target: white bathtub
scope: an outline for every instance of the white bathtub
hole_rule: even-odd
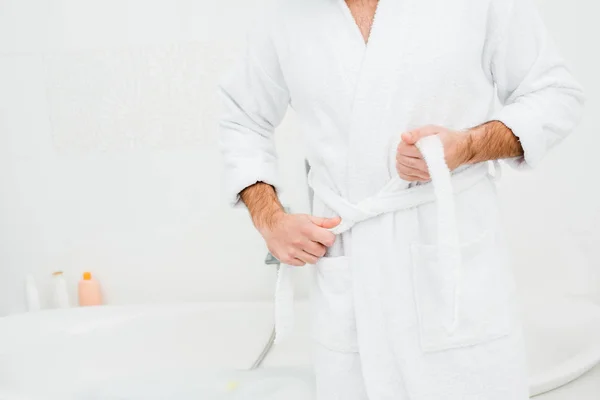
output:
[[[199,399],[257,399],[288,400],[310,398],[313,389],[307,343],[294,339],[288,345],[275,348],[264,364],[264,369],[250,373],[238,372],[250,367],[271,333],[272,304],[205,303],[200,304],[79,308],[40,312],[0,318],[0,400],[33,399],[171,399],[176,400]]]
[[[272,324],[272,305],[268,303],[204,303],[183,305],[103,307],[50,311],[0,318],[0,400],[137,399],[208,400],[312,400],[313,384],[310,369],[310,347],[306,335],[306,304],[298,304],[298,330],[286,344],[274,348],[259,371],[244,372],[253,362],[269,336]],[[542,400],[597,400],[600,392],[600,367],[578,378],[593,366],[594,354],[571,356],[573,344],[565,344],[559,349],[543,349],[552,343],[554,333],[545,335],[544,340],[534,340],[543,347],[534,349],[529,353],[538,359],[532,363],[532,381],[539,390],[574,380],[570,384],[536,398]],[[552,353],[555,364],[546,368],[538,364],[550,360],[548,352]],[[555,363],[562,357],[566,363]]]

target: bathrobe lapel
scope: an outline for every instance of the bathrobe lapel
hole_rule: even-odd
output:
[[[402,2],[391,0],[380,0],[369,39],[365,46],[359,30],[355,25],[355,48],[363,53],[361,68],[357,79],[349,132],[348,183],[348,194],[349,200],[356,202],[378,191],[390,179],[387,150],[391,137],[400,133],[389,130],[400,125],[398,120],[394,120],[392,107],[398,86],[397,72],[402,58],[400,48],[403,37],[403,23]],[[340,6],[346,8],[345,12],[352,18],[344,0],[339,0]]]
[[[361,48],[362,54],[361,68],[357,78],[348,134],[349,148],[347,171],[347,199],[356,203],[380,191],[396,172],[390,167],[389,156],[390,142],[396,140],[407,120],[402,110],[395,110],[401,91],[399,87],[399,72],[404,61],[402,55],[402,42],[408,39],[404,11],[408,2],[392,0],[380,0],[368,43]],[[369,220],[355,226],[351,232],[352,240],[347,252],[350,256],[353,278],[355,311],[358,330],[358,343],[366,386],[370,398],[390,400],[400,398],[404,393],[401,368],[390,329],[389,301],[388,288],[395,278],[398,265],[405,264],[409,247],[398,248],[394,243],[408,243],[406,234],[414,230],[416,222],[411,212],[403,212],[396,216],[392,213]],[[397,223],[403,226],[404,233],[397,235],[395,227]],[[354,37],[358,50],[361,38],[359,34]],[[340,0],[340,6],[345,7],[344,1]]]

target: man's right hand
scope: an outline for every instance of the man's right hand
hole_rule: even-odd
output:
[[[340,217],[332,218],[323,218],[300,214],[288,214],[282,211],[274,215],[269,228],[258,228],[266,242],[269,250],[277,259],[286,264],[296,266],[303,266],[307,264],[315,264],[335,242],[335,235],[328,230],[338,225],[341,221]]]
[[[285,213],[272,186],[262,182],[258,182],[243,190],[240,194],[242,200],[246,205],[251,215],[254,224],[265,240],[271,254],[283,263],[295,266],[303,266],[307,264],[314,264],[325,255],[327,248],[333,246],[336,236],[328,230],[338,225],[341,221],[340,217],[332,218],[322,218],[301,214],[289,214]]]

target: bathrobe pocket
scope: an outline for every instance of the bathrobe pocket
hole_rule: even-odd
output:
[[[317,342],[333,351],[348,352],[357,352],[357,340],[353,296],[352,277],[348,257],[324,257],[317,262],[315,270],[315,280],[312,295],[313,306],[312,335]]]
[[[417,312],[422,350],[428,352],[480,344],[505,336],[509,333],[510,327],[509,288],[509,279],[502,249],[497,243],[495,231],[490,230],[473,240],[460,245],[461,262],[458,272],[439,261],[440,254],[438,245],[428,245],[415,243],[411,245],[413,287]]]

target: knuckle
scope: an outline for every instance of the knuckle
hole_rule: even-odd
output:
[[[299,232],[300,233],[304,235],[308,233],[310,231],[311,223],[305,223],[301,225],[298,230]]]
[[[289,255],[284,255],[286,256],[282,256],[280,260],[281,261],[286,264],[292,264],[294,260],[294,258]]]
[[[299,253],[299,252],[296,248],[292,248],[288,250],[286,256],[287,258],[292,260],[296,259]]]
[[[333,245],[335,241],[335,235],[331,233],[329,233],[327,238],[326,239],[326,245],[329,246],[329,247]]]
[[[304,231],[303,234],[303,238],[309,238],[313,237],[316,233],[317,232],[321,229],[319,225],[313,224],[306,226]]]

